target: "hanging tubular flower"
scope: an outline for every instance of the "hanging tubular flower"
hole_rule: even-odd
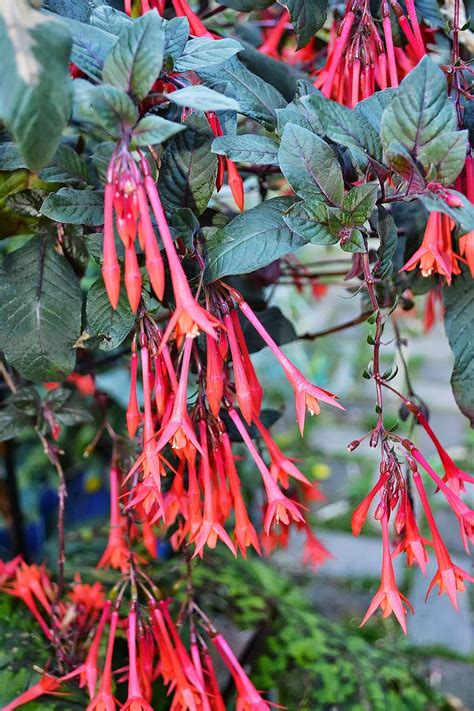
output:
[[[454,223],[445,213],[431,212],[428,218],[422,245],[401,269],[409,272],[419,266],[422,276],[426,277],[436,273],[446,278],[447,284],[451,283],[452,274],[457,272],[458,267],[451,246],[451,233]]]
[[[81,674],[80,684],[81,688],[86,685],[88,689],[89,697],[92,701],[95,695],[97,679],[99,674],[98,661],[99,649],[105,626],[110,616],[110,611],[113,603],[109,600],[105,602],[100,620],[96,630],[85,661],[83,667]]]
[[[104,234],[103,253],[102,274],[109,300],[114,309],[117,309],[120,293],[120,268],[117,256],[114,237],[113,220],[113,212],[114,188],[113,184],[108,182],[105,188],[104,219]]]
[[[138,406],[137,395],[137,379],[138,357],[136,351],[136,344],[134,340],[132,344],[131,364],[130,373],[130,389],[129,400],[126,415],[126,420],[128,433],[131,440],[135,436],[138,426],[140,418],[140,414]]]
[[[413,609],[409,602],[403,594],[397,588],[390,550],[390,546],[388,526],[388,516],[386,512],[381,519],[382,532],[383,550],[381,582],[379,589],[375,595],[362,621],[360,626],[364,625],[369,618],[376,610],[380,606],[383,611],[383,618],[388,617],[393,611],[404,633],[407,634],[406,621],[406,611],[403,605],[404,602],[413,613]]]
[[[422,503],[425,514],[431,533],[435,553],[438,565],[438,569],[433,578],[428,589],[426,598],[428,597],[435,584],[439,586],[439,594],[447,593],[448,596],[454,608],[458,610],[457,592],[465,592],[464,580],[468,580],[474,583],[474,577],[454,564],[450,557],[447,549],[440,535],[433,516],[431,510],[424,486],[419,472],[415,471],[413,474],[413,479]]]
[[[172,331],[176,328],[176,338],[179,343],[185,334],[196,335],[200,329],[215,339],[217,337],[215,329],[216,320],[211,316],[198,304],[193,295],[176,250],[174,244],[155,183],[151,177],[149,167],[145,160],[142,160],[142,170],[145,177],[144,181],[145,187],[158,227],[167,256],[176,304],[176,309],[168,324],[163,337],[162,344],[166,343]]]
[[[127,572],[129,567],[130,551],[126,541],[123,525],[122,517],[119,504],[119,484],[118,482],[119,472],[117,468],[114,464],[110,470],[110,524],[108,541],[104,552],[100,560],[97,565],[98,568],[109,567],[119,569],[123,572]]]
[[[201,419],[199,422],[200,444],[201,459],[200,462],[202,485],[204,492],[204,512],[201,524],[199,528],[190,540],[195,543],[196,547],[193,556],[194,559],[202,550],[206,543],[211,549],[215,548],[218,539],[222,540],[236,557],[236,549],[229,536],[223,527],[216,519],[213,496],[213,488],[209,460],[208,445],[205,420]]]
[[[354,536],[358,536],[360,533],[365,522],[371,505],[376,495],[385,485],[390,477],[390,473],[388,470],[384,470],[381,474],[378,480],[372,489],[354,511],[352,517],[352,532]]]
[[[106,655],[99,690],[87,707],[86,711],[115,711],[118,703],[112,693],[112,663],[116,631],[119,619],[118,611],[114,610],[111,615],[109,627],[109,634],[106,651]]]
[[[137,665],[137,618],[136,607],[133,605],[128,614],[128,620],[127,635],[129,664],[128,675],[128,691],[127,700],[124,706],[122,707],[124,711],[153,711],[153,707],[145,700],[142,694],[140,686]]]
[[[395,557],[403,552],[406,554],[407,563],[410,567],[416,562],[420,568],[424,576],[426,575],[426,565],[428,561],[428,556],[426,552],[426,545],[432,545],[430,541],[420,535],[415,516],[405,491],[402,498],[401,510],[403,511],[403,535],[401,540],[392,552],[392,556]]]
[[[318,414],[320,410],[318,399],[328,403],[342,410],[346,409],[337,402],[338,397],[319,387],[312,385],[296,367],[291,362],[281,350],[247,303],[236,290],[226,287],[237,302],[241,310],[271,350],[280,364],[295,392],[296,415],[301,434],[303,435],[306,409],[312,414]]]
[[[245,672],[229,645],[221,634],[217,634],[212,637],[212,641],[217,651],[234,679],[237,691],[237,707],[238,711],[270,711],[270,706],[260,695]]]

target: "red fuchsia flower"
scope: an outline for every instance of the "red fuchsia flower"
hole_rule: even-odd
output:
[[[104,552],[100,560],[97,565],[97,568],[111,567],[120,570],[124,573],[128,571],[130,562],[130,551],[125,536],[122,517],[119,504],[119,484],[118,482],[119,472],[117,468],[114,464],[110,470],[110,523],[108,541]]]
[[[139,423],[140,415],[137,398],[137,378],[138,358],[135,340],[132,344],[131,364],[130,375],[130,389],[129,400],[126,415],[126,419],[128,434],[131,439],[135,436]]]
[[[223,432],[221,438],[224,461],[229,481],[230,489],[234,507],[235,526],[234,527],[234,538],[244,558],[246,558],[246,549],[252,545],[259,555],[261,555],[261,551],[258,539],[257,533],[249,517],[242,494],[240,481],[235,464],[230,439],[227,432]]]
[[[295,392],[296,415],[301,434],[303,435],[306,409],[312,414],[318,414],[320,410],[319,399],[341,409],[346,409],[337,402],[338,397],[323,389],[311,384],[286,356],[263,326],[250,307],[234,289],[229,289],[238,303],[239,307],[271,350],[280,364]]]
[[[75,609],[79,619],[80,626],[87,624],[91,625],[94,624],[105,603],[105,596],[101,582],[96,581],[93,585],[86,583],[81,583],[80,574],[76,574],[75,582],[72,589],[69,593],[69,597]]]
[[[242,357],[236,337],[233,324],[229,314],[224,315],[224,325],[226,330],[232,358],[234,379],[236,395],[238,404],[244,418],[249,425],[252,421],[254,412],[254,404]]]
[[[237,698],[236,711],[270,711],[270,706],[261,696],[245,672],[229,645],[221,634],[217,634],[212,637],[212,641],[217,651],[233,677],[237,692]]]
[[[188,653],[179,635],[178,631],[169,611],[169,606],[170,600],[163,600],[158,603],[171,636],[176,652],[178,658],[185,675],[188,680],[203,697],[205,694],[205,689],[200,676],[193,660]]]
[[[427,277],[434,273],[444,276],[449,285],[451,282],[452,274],[457,272],[458,268],[451,246],[451,234],[454,223],[445,213],[431,212],[428,218],[422,245],[401,269],[411,271],[419,265],[422,276]]]
[[[190,711],[198,711],[200,704],[200,696],[199,692],[186,676],[176,650],[173,644],[168,631],[162,611],[155,601],[151,601],[150,606],[152,614],[152,629],[157,642],[160,654],[160,672],[166,686],[170,685],[170,691],[174,689],[174,698],[172,704],[172,708],[179,709],[187,709]]]
[[[238,345],[242,358],[246,379],[248,383],[251,395],[253,410],[255,417],[260,414],[263,398],[263,389],[259,381],[250,357],[244,333],[236,310],[232,309],[230,316]]]
[[[0,559],[0,586],[15,575],[16,570],[21,563],[22,559],[21,555],[17,555],[16,557],[9,561],[4,561]]]
[[[274,26],[265,33],[265,41],[258,47],[258,51],[274,58],[279,59],[278,47],[289,22],[289,11],[285,8]]]
[[[39,569],[36,565],[29,566],[25,563],[21,563],[16,569],[15,574],[15,579],[10,581],[8,585],[2,588],[4,592],[13,596],[20,598],[29,609],[34,616],[48,640],[52,640],[52,635],[51,631],[40,612],[35,602],[34,595],[35,595],[49,615],[51,611],[51,606],[44,590],[45,584],[48,591],[53,589],[43,569]]]
[[[86,711],[115,711],[118,703],[112,693],[112,664],[116,630],[119,619],[118,611],[114,610],[111,615],[105,661],[98,693],[95,695],[89,704]]]
[[[295,465],[292,460],[285,456],[271,436],[269,431],[265,428],[262,422],[258,418],[254,418],[254,423],[264,441],[271,458],[271,462],[270,471],[276,482],[280,481],[286,489],[289,485],[288,478],[289,476],[306,485],[311,487],[311,482],[299,470]]]
[[[228,180],[228,184],[232,193],[235,202],[240,211],[244,211],[244,187],[242,178],[234,162],[227,158],[226,159],[226,163]]]
[[[352,531],[354,536],[358,536],[360,533],[365,522],[371,505],[376,495],[386,484],[390,476],[390,471],[383,471],[375,485],[354,511],[352,517]]]
[[[168,260],[171,278],[176,304],[176,309],[167,326],[162,342],[161,349],[168,339],[173,330],[176,329],[176,338],[179,343],[184,335],[197,335],[200,329],[212,337],[216,338],[215,326],[217,322],[207,311],[198,304],[193,295],[176,250],[163,209],[157,188],[150,174],[150,170],[146,161],[142,160],[142,167],[145,187],[159,230]]]
[[[441,291],[437,288],[430,290],[426,296],[425,303],[425,307],[423,317],[423,331],[425,334],[430,332],[434,325],[441,316],[443,314],[444,308]],[[440,311],[440,316],[436,315]]]
[[[303,565],[311,565],[314,571],[317,568],[329,559],[334,557],[321,542],[312,531],[310,526],[306,523],[302,527],[304,530],[306,538],[303,551]]]
[[[474,230],[464,235],[459,238],[459,251],[461,255],[465,257],[468,266],[472,277],[474,278]]]
[[[424,576],[426,575],[426,565],[428,561],[428,556],[426,552],[426,545],[432,545],[430,541],[421,536],[416,521],[416,519],[405,490],[402,491],[402,500],[395,524],[398,532],[397,520],[399,520],[399,513],[402,511],[403,524],[400,524],[400,528],[403,532],[401,540],[392,552],[392,556],[395,557],[404,551],[408,566],[412,566],[416,562],[420,568]]]
[[[443,493],[449,505],[459,520],[461,529],[461,535],[466,551],[469,552],[467,539],[474,543],[474,511],[467,506],[445,483],[436,473],[416,447],[410,445],[409,450],[411,455],[416,462],[422,466]]]
[[[138,231],[143,242],[143,246],[145,253],[146,266],[150,281],[158,300],[162,301],[165,285],[165,281],[164,264],[160,249],[158,245],[150,218],[145,190],[141,183],[137,189],[137,195],[140,214],[140,218],[138,224]]]
[[[186,335],[183,351],[181,371],[178,389],[170,419],[158,435],[158,439],[154,451],[159,452],[169,442],[178,455],[182,454],[190,461],[194,461],[196,450],[202,453],[200,445],[196,437],[193,426],[187,411],[187,385],[191,352],[193,344],[193,335]]]
[[[415,416],[419,424],[423,427],[435,446],[441,461],[445,474],[443,479],[457,495],[465,489],[465,482],[474,484],[474,478],[466,472],[460,469],[454,462],[442,445],[431,427],[426,417],[420,409],[413,403],[406,399],[404,401],[408,408]]]
[[[146,338],[143,334],[141,341],[141,354],[142,376],[144,411],[143,441],[144,465],[145,474],[152,477],[153,483],[156,488],[156,497],[159,507],[162,508],[161,485],[161,476],[162,468],[155,447],[154,436],[154,427],[152,411],[151,377],[149,352],[147,344]]]
[[[112,605],[111,601],[107,600],[104,605],[100,619],[89,649],[86,659],[82,667],[80,683],[81,688],[87,685],[90,700],[92,700],[95,695],[97,679],[99,674],[98,661],[99,649],[104,629],[109,618]]]
[[[256,464],[261,474],[268,501],[264,522],[264,528],[267,535],[274,521],[278,523],[281,521],[284,525],[288,525],[291,519],[296,522],[305,520],[298,508],[299,504],[282,493],[256,448],[249,435],[241,419],[235,409],[230,408],[228,412],[229,416],[234,423],[245,444]]]
[[[44,674],[39,681],[14,700],[2,708],[2,711],[10,711],[21,706],[25,705],[46,694],[57,696],[67,696],[68,694],[55,691],[64,683],[80,673],[80,669],[76,669],[71,672],[59,678],[52,676],[48,674]]]
[[[381,583],[379,589],[375,595],[361,623],[362,627],[380,605],[383,612],[383,617],[387,618],[393,611],[404,633],[407,634],[406,621],[405,619],[406,611],[403,605],[404,602],[413,613],[413,609],[406,597],[397,588],[390,550],[390,546],[388,526],[388,514],[385,512],[381,519],[383,549]]]
[[[128,617],[127,637],[129,662],[128,675],[128,693],[127,700],[124,706],[122,707],[124,711],[153,711],[153,707],[146,701],[142,694],[140,686],[137,663],[137,616],[136,607],[133,605],[129,612]]]
[[[206,396],[212,414],[217,418],[221,405],[224,389],[224,362],[216,343],[215,340],[206,334]]]
[[[207,647],[201,639],[200,641],[204,664],[207,674],[207,692],[208,696],[212,701],[213,707],[212,711],[226,711],[225,703],[220,692],[219,686],[212,660]]]
[[[105,189],[104,222],[104,232],[103,253],[102,274],[109,300],[113,308],[117,309],[120,293],[120,268],[117,256],[115,244],[113,224],[113,213],[114,187],[112,183],[107,183]]]
[[[204,419],[199,420],[200,446],[201,455],[200,468],[202,486],[204,493],[204,514],[199,528],[190,540],[196,545],[193,558],[200,554],[206,543],[211,549],[215,548],[218,539],[222,540],[236,557],[236,549],[231,539],[223,527],[217,520],[214,504],[213,493],[213,487],[210,468],[206,427],[206,423]]]
[[[172,3],[177,16],[182,16],[187,17],[190,27],[190,34],[199,37],[206,37],[216,39],[218,37],[208,30],[193,10],[191,9],[186,0],[172,0]]]
[[[426,597],[428,597],[435,584],[439,586],[439,594],[447,593],[448,596],[454,608],[458,610],[457,592],[465,592],[464,580],[468,580],[474,583],[474,577],[470,575],[462,569],[454,564],[450,557],[447,549],[440,535],[433,516],[431,510],[424,486],[419,471],[413,473],[413,479],[422,503],[425,514],[432,536],[434,549],[438,564],[438,568],[429,586]]]
[[[474,231],[472,231],[459,238],[459,251],[465,258],[472,277],[474,278]],[[464,170],[464,187],[463,192],[471,203],[474,203],[474,159],[472,155],[467,155]],[[458,178],[456,182],[460,181],[460,185],[459,189],[462,189],[462,179],[463,173]]]

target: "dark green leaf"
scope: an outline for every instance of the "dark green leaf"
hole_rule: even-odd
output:
[[[354,225],[363,225],[369,218],[375,206],[377,198],[377,185],[368,183],[355,186],[344,196],[343,205],[344,209],[351,213],[352,219]]]
[[[391,214],[383,207],[379,205],[377,213],[377,231],[380,241],[380,245],[377,251],[377,255],[378,259],[375,271],[376,276],[382,279],[386,278],[392,274],[393,268],[392,260],[397,249],[398,241],[397,227]]]
[[[5,171],[14,171],[26,167],[26,163],[19,152],[17,147],[13,142],[7,141],[9,142],[0,143],[0,170]]]
[[[121,292],[119,301],[116,311],[112,308],[106,292],[102,278],[98,278],[92,285],[88,293],[86,307],[87,326],[93,336],[102,336],[102,341],[100,348],[107,351],[112,350],[121,344],[130,332],[135,322],[135,317],[130,308],[124,288]]]
[[[385,152],[389,167],[408,182],[408,192],[418,192],[424,189],[426,182],[425,178],[420,171],[418,165],[405,147],[398,141],[392,141]]]
[[[0,113],[27,164],[34,170],[39,170],[53,157],[62,132],[68,121],[71,108],[71,83],[68,66],[72,44],[70,34],[64,26],[51,16],[46,17],[32,8],[28,0],[4,0],[0,6],[0,55],[2,59],[2,67],[0,75]]]
[[[125,27],[112,49],[105,59],[103,70],[103,77],[104,81],[131,94],[138,101],[142,100],[149,92],[153,84],[159,75],[163,64],[164,34],[162,19],[156,10],[151,10]]]
[[[82,296],[78,278],[66,260],[55,251],[53,242],[47,235],[37,235],[20,249],[6,256],[2,266],[3,273],[0,285],[0,347],[9,363],[24,377],[34,381],[61,380],[72,371],[75,361],[75,353],[72,347],[80,334]]]
[[[335,142],[350,148],[357,148],[378,161],[382,161],[382,147],[378,133],[373,127],[364,114],[356,109],[350,109],[326,98],[319,94],[314,94],[309,96],[302,97],[301,103],[308,111],[313,112],[317,121],[314,130],[326,136]]]
[[[165,62],[171,61],[171,68],[181,55],[187,42],[189,34],[189,22],[186,17],[177,17],[165,22],[164,26],[165,36],[164,54]]]
[[[185,129],[185,125],[170,121],[155,115],[148,115],[141,119],[137,124],[133,130],[133,136],[132,140],[134,146],[143,146],[160,144]]]
[[[40,174],[40,178],[46,182],[71,183],[78,183],[87,184],[89,179],[87,165],[83,158],[72,148],[66,145],[60,145],[50,164],[43,169]]]
[[[192,108],[201,111],[211,111],[228,110],[239,111],[239,103],[234,99],[226,96],[206,86],[200,85],[193,85],[168,94],[168,99],[179,106]]]
[[[78,190],[71,188],[62,188],[56,193],[51,193],[42,205],[41,213],[53,220],[69,224],[83,224],[87,225],[98,226],[103,224],[103,193],[98,191],[88,190]]]
[[[97,27],[82,23],[70,18],[62,17],[61,20],[71,32],[73,40],[71,59],[87,76],[96,81],[101,81],[102,77],[102,70],[105,58],[116,41],[116,36],[108,31],[101,30]]]
[[[84,80],[74,80],[73,120],[87,127],[98,129],[115,138],[119,138],[125,130],[133,127],[137,119],[137,111],[130,97],[122,90],[115,87],[105,86],[95,86]]]
[[[320,200],[314,199],[295,204],[284,216],[284,221],[292,231],[302,237],[305,241],[320,245],[331,245],[338,243],[338,236],[333,233],[329,226],[329,216],[326,203]]]
[[[219,92],[237,101],[239,105],[239,112],[255,120],[270,129],[274,129],[276,122],[276,109],[285,107],[286,103],[282,95],[272,86],[255,75],[244,67],[237,57],[233,57],[222,65],[198,71],[199,74],[207,85]]]
[[[17,437],[27,427],[33,423],[33,419],[25,413],[12,406],[8,406],[0,409],[0,441],[5,441]]]
[[[364,116],[377,133],[380,133],[381,124],[383,113],[393,98],[394,94],[396,93],[396,89],[392,88],[388,88],[384,90],[376,92],[368,98],[361,101],[356,105],[355,110],[356,114],[363,114]]]
[[[452,285],[443,289],[443,297],[445,309],[445,327],[449,342],[454,355],[454,364],[451,382],[454,394],[459,407],[474,427],[474,342],[473,338],[474,328],[474,281],[465,267],[462,274],[454,278]]]
[[[17,192],[7,198],[7,204],[9,209],[16,214],[26,217],[39,217],[42,203],[43,204],[45,193],[39,190],[32,189]]]
[[[252,134],[243,134],[234,136],[222,136],[214,139],[212,146],[212,152],[226,156],[233,161],[251,163],[261,165],[278,164],[278,152],[279,144],[271,138]]]
[[[101,5],[101,6],[94,8],[90,16],[89,21],[91,25],[118,37],[133,21],[127,14],[107,5]]]
[[[93,422],[93,416],[89,409],[77,398],[72,398],[72,400],[68,400],[67,404],[64,405],[55,410],[55,416],[60,423],[65,426],[72,426],[83,423]]]
[[[297,49],[300,49],[306,45],[323,25],[326,19],[327,13],[328,0],[277,0],[280,4],[288,8],[290,16],[298,41]]]
[[[358,229],[349,229],[346,234],[342,234],[340,241],[340,246],[342,250],[351,253],[361,253],[366,251],[366,247],[363,235]]]
[[[281,170],[295,192],[302,197],[324,198],[329,202],[336,205],[340,205],[342,201],[344,190],[342,171],[334,151],[325,141],[315,134],[294,124],[287,124],[284,129],[278,154]]]
[[[218,41],[211,38],[201,37],[191,39],[187,42],[181,55],[176,61],[174,65],[174,69],[181,72],[192,70],[197,70],[205,67],[223,63],[232,56],[243,50],[243,46],[235,40],[229,38],[225,38]]]
[[[196,115],[186,122],[186,130],[179,134],[169,142],[164,152],[159,177],[159,190],[166,210],[170,213],[175,209],[188,206],[194,213],[201,214],[207,206],[213,192],[217,168],[217,158],[211,151],[211,146],[213,135],[205,119]]]
[[[468,131],[462,131],[444,132],[421,149],[418,157],[428,176],[430,181],[439,182],[445,185],[450,185],[460,173],[465,163],[467,146]]]
[[[284,197],[279,197],[267,201],[253,208],[242,213],[217,232],[216,239],[217,244],[208,252],[205,273],[205,279],[210,282],[227,275],[248,273],[265,266],[287,253],[294,251],[304,244],[304,240],[292,232],[284,222],[283,213],[292,205],[292,198]]]
[[[455,108],[447,93],[447,82],[444,73],[428,57],[424,57],[414,69],[404,78],[391,101],[383,113],[381,129],[381,140],[386,151],[394,140],[400,142],[414,158],[418,158],[421,149],[427,146],[439,136],[444,133],[456,130],[457,124]]]

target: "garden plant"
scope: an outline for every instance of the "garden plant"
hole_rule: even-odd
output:
[[[387,658],[363,637],[345,636],[334,624],[314,617],[306,600],[260,560],[287,546],[293,529],[305,540],[300,556],[313,569],[331,555],[315,532],[312,507],[324,496],[305,464],[287,453],[271,429],[282,413],[269,406],[253,354],[267,348],[294,393],[294,418],[304,439],[309,417],[330,409],[341,426],[347,413],[347,391],[306,370],[284,346],[298,340],[299,322],[273,303],[280,288],[304,295],[313,310],[336,284],[346,283],[347,305],[359,304],[359,314],[302,337],[314,346],[326,334],[357,330],[373,352],[361,375],[372,387],[371,426],[340,447],[372,449],[377,455],[372,487],[352,513],[352,533],[358,537],[369,518],[380,530],[382,557],[380,585],[359,622],[392,615],[405,634],[413,607],[397,583],[393,561],[397,556],[426,573],[428,556],[437,562],[435,576],[425,582],[427,595],[446,595],[454,607],[474,576],[454,562],[432,507],[441,498],[457,518],[459,535],[467,551],[474,537],[474,515],[465,498],[474,478],[455,461],[430,423],[430,403],[420,399],[403,355],[404,315],[416,309],[427,332],[442,318],[455,362],[450,382],[460,411],[474,424],[474,156],[470,145],[474,129],[471,58],[474,30],[462,1],[400,0],[329,2],[325,0],[82,0],[0,0],[0,373],[2,377],[0,427],[5,456],[14,442],[33,436],[42,449],[42,464],[54,467],[57,490],[56,552],[48,565],[22,551],[0,563],[0,615],[3,619],[5,668],[23,643],[22,663],[1,683],[5,711],[33,702],[28,708],[66,708],[195,711],[294,709],[422,709],[443,707],[397,660]],[[108,534],[84,546],[68,545],[68,469],[84,457],[100,459],[110,498]],[[247,649],[233,649],[224,617],[254,631]],[[126,364],[129,374],[117,400],[101,384]],[[417,445],[422,429],[437,449],[436,461]],[[10,480],[10,505],[18,509],[18,495]]]

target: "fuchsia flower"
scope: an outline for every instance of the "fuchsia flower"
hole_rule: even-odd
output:
[[[98,661],[99,649],[104,629],[110,615],[112,605],[112,601],[106,601],[102,613],[100,620],[81,672],[81,677],[80,686],[82,687],[87,684],[89,696],[91,700],[95,697],[96,685],[99,672],[98,665]]]
[[[97,565],[98,568],[109,567],[119,569],[123,572],[127,571],[129,567],[130,551],[126,541],[122,517],[119,504],[119,485],[118,481],[119,473],[116,466],[112,466],[110,470],[110,523],[108,541],[106,548],[100,560]]]
[[[451,241],[451,232],[455,223],[445,213],[431,212],[428,219],[422,244],[419,248],[401,269],[408,271],[413,270],[419,265],[422,276],[430,276],[433,272],[445,277],[449,285],[453,274],[459,273],[456,259],[452,252]]]
[[[132,606],[128,614],[128,620],[127,635],[129,663],[128,674],[128,693],[127,700],[124,706],[122,707],[124,711],[153,711],[153,707],[146,701],[142,694],[139,681],[137,662],[137,615],[135,606]]]
[[[250,680],[230,647],[221,634],[216,634],[212,639],[213,644],[233,677],[237,690],[237,711],[270,711],[270,706],[261,696]]]
[[[413,609],[406,597],[397,588],[390,550],[390,546],[388,526],[388,517],[386,512],[381,519],[383,550],[381,583],[379,589],[375,595],[362,621],[360,626],[364,625],[369,618],[376,610],[380,606],[383,612],[383,617],[387,618],[393,611],[404,633],[407,634],[405,615],[406,617],[406,611],[403,605],[404,602],[413,613]]]
[[[112,693],[112,662],[116,630],[119,618],[118,612],[114,610],[111,615],[109,627],[109,634],[104,665],[99,690],[95,696],[91,700],[86,711],[116,711],[117,702]]]
[[[414,513],[405,491],[402,497],[401,511],[403,510],[404,523],[403,524],[403,535],[401,540],[392,552],[392,556],[395,557],[405,551],[407,560],[407,564],[411,566],[416,562],[425,576],[426,574],[426,565],[428,561],[428,556],[426,552],[425,546],[432,545],[426,538],[422,537],[419,531]]]

